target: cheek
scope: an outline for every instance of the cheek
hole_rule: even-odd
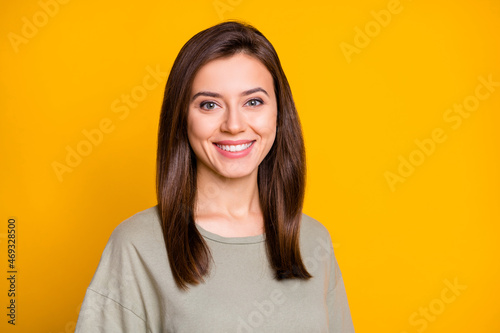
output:
[[[258,127],[260,134],[264,136],[264,135],[273,140],[275,136],[276,130],[277,121],[276,117],[276,113],[271,112],[270,114],[264,114],[260,117],[256,118],[254,123],[257,129]]]
[[[211,127],[211,123],[205,119],[201,119],[195,116],[188,116],[188,125],[187,123],[188,138],[192,147],[197,146],[203,145],[201,141],[209,139],[214,130]]]
[[[200,131],[199,125],[200,121],[194,116],[190,114],[188,116],[187,123],[187,127],[188,137],[190,141],[199,137],[200,135],[199,131]]]

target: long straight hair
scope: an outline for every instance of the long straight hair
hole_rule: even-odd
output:
[[[247,23],[236,21],[227,21],[211,27],[196,34],[182,47],[172,66],[166,85],[159,123],[157,157],[156,192],[164,239],[172,274],[179,288],[187,290],[189,284],[197,284],[204,281],[203,277],[209,273],[212,257],[208,246],[196,227],[193,214],[195,206],[197,183],[197,172],[196,157],[189,143],[187,133],[187,117],[193,80],[199,69],[209,61],[243,52],[254,57],[264,64],[272,75],[277,102],[277,128],[275,140],[271,149],[259,166],[258,171],[259,202],[263,212],[266,249],[268,258],[277,280],[296,278],[307,279],[312,277],[306,269],[301,258],[299,244],[299,234],[305,188],[306,167],[305,162],[305,149],[300,122],[289,85],[274,47],[261,32]]]

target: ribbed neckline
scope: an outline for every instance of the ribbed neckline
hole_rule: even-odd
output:
[[[225,237],[211,232],[203,228],[197,223],[195,223],[198,230],[204,237],[221,243],[232,244],[249,244],[260,243],[265,241],[265,234],[251,236],[237,237]]]

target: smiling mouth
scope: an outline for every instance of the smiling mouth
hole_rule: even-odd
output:
[[[232,145],[223,145],[215,143],[214,144],[221,149],[225,151],[232,152],[238,152],[243,151],[251,147],[255,141],[253,141],[251,142],[246,144]]]

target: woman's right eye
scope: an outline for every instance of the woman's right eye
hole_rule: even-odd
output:
[[[202,102],[200,105],[200,107],[206,110],[212,110],[216,108],[217,106],[217,104],[213,102],[208,101],[206,102]]]

